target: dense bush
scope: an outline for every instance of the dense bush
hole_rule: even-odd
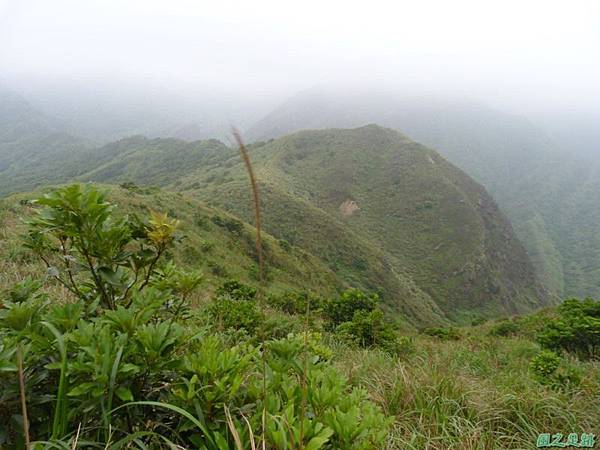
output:
[[[281,294],[273,295],[269,295],[267,298],[267,303],[271,306],[289,314],[304,314],[308,312],[312,313],[321,312],[325,303],[325,299],[307,292],[296,292],[288,291]]]
[[[255,300],[257,293],[257,289],[251,286],[241,283],[236,280],[230,280],[223,283],[216,291],[216,296],[218,300],[250,301]]]
[[[455,328],[451,327],[446,328],[442,327],[430,327],[425,329],[421,332],[429,336],[436,337],[442,340],[456,340],[460,339],[460,333]]]
[[[226,298],[222,299],[218,298],[209,305],[208,311],[213,322],[221,332],[228,329],[245,330],[252,334],[260,324],[261,316],[259,309],[254,301],[239,301]]]
[[[397,351],[398,341],[397,334],[389,324],[385,322],[383,312],[378,309],[371,311],[359,310],[355,312],[351,321],[344,322],[336,328],[336,333],[341,336],[360,346],[365,348],[378,347],[391,352]]]
[[[558,355],[551,351],[546,350],[541,352],[533,358],[530,364],[530,369],[535,379],[542,384],[561,389],[576,387],[580,383],[581,376],[577,370],[568,364]]]
[[[600,351],[600,303],[590,299],[581,301],[576,299],[567,299],[558,308],[558,317],[550,321],[545,328],[538,336],[539,342],[545,347],[552,350],[564,350],[575,354],[583,358],[598,358]]]
[[[498,336],[505,337],[517,334],[520,328],[519,323],[514,320],[505,319],[496,324],[490,329],[489,334],[492,336]]]
[[[368,295],[356,289],[351,289],[344,292],[338,297],[333,298],[326,301],[323,308],[323,313],[324,317],[327,321],[329,329],[334,329],[339,325],[345,322],[352,322],[354,315],[357,311],[371,312],[377,308],[379,298],[376,294]]]

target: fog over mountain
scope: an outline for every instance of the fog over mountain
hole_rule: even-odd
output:
[[[69,131],[103,142],[130,134],[177,135],[188,138],[223,136],[232,124],[244,129],[291,95],[316,85],[387,86],[407,92],[467,96],[512,113],[524,115],[552,131],[557,140],[566,145],[575,139],[591,151],[596,136],[593,125],[600,116],[600,61],[600,8],[594,0],[509,2],[488,3],[465,0],[451,3],[431,0],[420,2],[304,2],[293,7],[277,1],[242,2],[152,1],[72,1],[1,0],[0,5],[0,80],[21,94],[37,108],[65,122]]]

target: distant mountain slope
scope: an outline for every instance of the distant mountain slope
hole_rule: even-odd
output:
[[[149,139],[142,136],[135,136],[94,148],[82,139],[70,135],[62,131],[63,124],[40,113],[21,97],[8,91],[0,90],[0,197],[15,192],[30,190],[35,187],[64,182],[75,179],[101,181],[107,180],[139,182],[145,184],[164,185],[172,183],[192,168],[217,161],[223,154],[231,154],[231,149],[214,139],[189,143],[178,139]]]
[[[600,286],[592,288],[592,281],[600,269],[600,261],[583,263],[578,258],[583,255],[576,248],[574,231],[580,228],[580,214],[565,220],[562,211],[573,209],[574,198],[567,193],[583,182],[575,173],[588,171],[585,166],[589,164],[557,149],[544,134],[523,118],[496,111],[475,102],[441,97],[400,95],[387,92],[315,88],[297,95],[254,125],[247,133],[251,140],[265,140],[305,128],[354,127],[373,122],[396,129],[435,149],[486,187],[513,223],[518,236],[526,247],[539,276],[554,295],[600,295]],[[600,236],[600,225],[590,224],[596,235]],[[552,192],[555,198],[549,198],[548,192]]]
[[[475,310],[487,315],[523,311],[544,304],[547,300],[535,277],[533,269],[521,244],[515,239],[510,225],[482,187],[434,152],[391,130],[372,125],[352,130],[305,131],[252,147],[252,157],[262,188],[266,228],[275,236],[295,243],[324,259],[338,273],[364,283],[382,286],[388,304],[422,320],[436,318],[440,312],[455,319]],[[198,185],[193,191],[208,202],[250,218],[247,185],[242,165],[236,162],[224,167],[195,171],[181,181],[180,186]]]
[[[91,160],[86,164],[92,169],[78,178],[82,180],[121,182],[131,182],[149,185],[165,185],[175,183],[182,177],[194,169],[217,162],[233,153],[232,149],[215,139],[204,141],[188,142],[176,139],[151,139],[138,136],[121,140],[102,147],[96,150]]]
[[[505,184],[507,176],[517,178],[528,173],[531,168],[539,164],[540,158],[556,158],[561,155],[545,135],[523,118],[497,111],[475,101],[459,98],[426,95],[418,96],[379,91],[375,89],[341,91],[328,88],[315,88],[296,95],[258,122],[248,131],[247,136],[249,140],[265,140],[305,129],[336,128],[351,128],[373,123],[395,129],[428,146],[434,148],[451,161],[494,192]]]
[[[530,247],[534,249],[547,245],[548,252],[539,252],[543,255],[554,251],[561,264],[559,268],[563,275],[563,296],[600,297],[600,160],[586,156],[580,157],[573,155],[558,161],[541,161],[538,167],[534,168],[528,176],[515,182],[515,187],[506,200],[506,204],[510,205],[516,230],[529,241]],[[531,253],[534,261],[541,256]],[[549,240],[542,237],[548,236]]]
[[[9,193],[30,189],[36,186],[63,181],[79,174],[83,170],[82,163],[86,160],[79,157],[86,150],[86,142],[61,131],[60,124],[38,112],[21,97],[11,92],[0,89],[0,197]]]

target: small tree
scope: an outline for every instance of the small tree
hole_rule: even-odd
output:
[[[141,291],[147,286],[156,270],[158,261],[174,240],[178,221],[168,218],[166,214],[152,213],[149,223],[145,224],[135,217],[112,218],[113,206],[107,202],[104,194],[88,185],[83,187],[76,184],[57,190],[38,199],[34,202],[43,207],[35,218],[29,222],[29,230],[25,243],[46,265],[48,274],[76,296],[88,302],[98,301],[103,308],[114,309],[119,305],[128,306],[131,302],[131,294],[134,290]]]
[[[548,324],[544,330],[538,337],[539,342],[545,347],[552,350],[565,350],[584,358],[590,358],[597,357],[600,349],[600,303],[590,299],[581,301],[576,299],[567,299],[558,308],[559,317]]]
[[[328,321],[329,328],[333,329],[342,323],[352,321],[354,317],[355,312],[360,311],[370,312],[375,310],[379,299],[377,294],[367,295],[356,289],[351,289],[344,292],[338,297],[327,301],[324,306],[323,311],[325,317]]]

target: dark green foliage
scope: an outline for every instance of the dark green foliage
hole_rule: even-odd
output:
[[[519,333],[520,327],[519,323],[515,320],[505,319],[496,324],[490,329],[489,334],[493,336],[500,336],[505,337]]]
[[[209,227],[209,221],[207,217],[207,216],[200,214],[196,213],[194,216],[194,224],[200,228],[200,229],[207,230]]]
[[[280,246],[287,252],[291,251],[292,249],[292,244],[286,240],[284,239],[280,239],[279,242]]]
[[[230,280],[225,282],[216,290],[214,300],[209,306],[208,311],[214,322],[219,330],[225,330],[230,329],[247,331],[252,334],[260,324],[262,317],[256,303],[257,289],[234,280]]]
[[[321,312],[327,300],[308,292],[296,292],[289,291],[278,295],[269,295],[267,298],[267,303],[271,306],[276,308],[288,314],[293,314],[302,315],[308,312],[313,313]]]
[[[140,192],[140,188],[134,183],[129,181],[130,182],[124,182],[118,185],[122,188],[133,192]]]
[[[234,218],[228,217],[222,217],[217,215],[212,217],[211,220],[217,225],[227,230],[231,233],[240,236],[244,229],[242,222]]]
[[[445,328],[443,327],[431,327],[429,328],[425,328],[422,332],[427,335],[438,338],[442,340],[457,340],[461,338],[460,334],[456,328],[450,327]]]
[[[260,334],[270,339],[278,339],[287,337],[290,334],[301,334],[305,328],[304,322],[297,317],[285,314],[279,314],[271,312],[268,312],[262,319],[260,326]]]
[[[214,261],[210,260],[206,262],[212,274],[218,277],[223,278],[227,277],[229,274],[228,270],[222,265]]]
[[[371,311],[363,310],[356,310],[351,321],[344,322],[337,326],[336,333],[344,338],[349,340],[364,348],[378,347],[391,352],[395,352],[398,343],[396,333],[389,324],[385,322],[383,311],[376,309]]]
[[[255,302],[242,302],[231,299],[217,299],[209,306],[208,311],[217,329],[224,330],[232,329],[239,330],[244,330],[252,334],[260,324],[261,315]]]
[[[251,301],[256,299],[257,289],[248,285],[246,285],[235,280],[230,280],[223,283],[215,292],[217,301],[223,300],[246,301]]]
[[[475,315],[471,320],[471,326],[476,326],[484,324],[487,320],[485,317]]]
[[[323,314],[328,323],[329,328],[333,329],[344,322],[351,322],[354,316],[357,311],[371,312],[378,306],[378,297],[376,294],[368,295],[356,289],[352,289],[344,292],[338,297],[326,301],[323,308]]]
[[[550,386],[559,389],[566,389],[576,387],[579,383],[582,375],[573,367],[566,363],[560,356],[553,352],[545,350],[541,352],[533,358],[530,364],[530,370],[534,378],[542,384]]]
[[[586,299],[582,301],[575,299],[568,299],[557,308],[558,317],[551,320],[538,336],[538,340],[544,347],[555,350],[564,350],[575,354],[583,358],[597,358],[600,350],[600,303],[591,299]]]

